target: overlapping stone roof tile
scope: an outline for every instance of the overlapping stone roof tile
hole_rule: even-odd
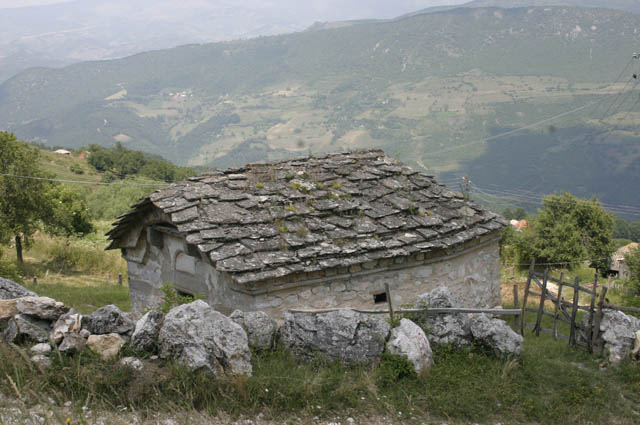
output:
[[[117,248],[119,240],[140,215],[148,213],[150,207],[158,208],[167,215],[180,234],[207,256],[219,271],[228,273],[241,285],[301,272],[310,272],[337,267],[345,267],[383,258],[390,258],[454,247],[500,229],[506,225],[501,217],[464,198],[461,194],[438,184],[433,175],[418,172],[387,156],[380,149],[319,156],[267,164],[250,164],[242,168],[215,172],[191,178],[152,193],[135,206],[133,211],[120,217],[109,234],[112,241],[111,248]]]

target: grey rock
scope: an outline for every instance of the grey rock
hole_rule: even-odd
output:
[[[274,347],[278,328],[276,322],[265,313],[260,311],[254,312],[243,312],[237,309],[229,316],[231,320],[243,327],[247,334],[250,347],[259,350],[269,350]]]
[[[350,310],[344,309],[332,312],[320,314],[302,313],[285,313],[285,320],[280,330],[281,341],[297,356],[310,360],[317,352],[331,359],[341,361],[347,364],[362,363],[372,363],[378,361],[383,351],[390,327],[387,321]]]
[[[123,346],[126,343],[123,337],[116,333],[109,333],[111,334],[90,335],[86,342],[87,345],[91,350],[100,355],[103,360],[110,360],[116,357]]]
[[[48,343],[39,343],[31,347],[30,351],[35,355],[47,355],[51,353],[52,349],[50,344]]]
[[[17,299],[16,305],[20,313],[42,320],[56,321],[59,317],[69,311],[69,308],[62,303],[47,297],[34,297],[30,296]]]
[[[50,334],[50,340],[56,344],[59,344],[67,334],[80,332],[82,323],[82,316],[73,309],[70,310],[70,311],[60,316],[53,326],[53,328]]]
[[[470,327],[471,323],[467,314],[457,314],[423,315],[418,314],[416,319],[423,327],[430,342],[441,345],[451,345],[457,348],[468,346],[471,342],[471,331]],[[428,293],[420,295],[416,304],[417,308],[423,307],[440,308],[450,308],[461,307],[461,303],[458,300],[449,290],[446,286],[442,286],[435,289]]]
[[[503,320],[491,318],[484,314],[477,314],[472,316],[471,321],[471,331],[475,342],[493,349],[498,356],[507,357],[511,355],[520,355],[522,351],[523,337],[512,330],[510,326]]]
[[[609,354],[608,360],[612,363],[617,363],[628,357],[632,351],[636,342],[636,334],[640,329],[640,319],[625,314],[616,310],[604,309],[600,327],[599,339]]]
[[[50,325],[48,321],[39,320],[23,314],[18,314],[8,321],[8,325],[4,333],[4,339],[9,342],[16,343],[20,343],[24,341],[47,342],[49,333],[51,329]]]
[[[428,340],[423,330],[413,322],[407,319],[402,318],[399,326],[392,329],[389,339],[386,345],[387,351],[392,354],[400,355],[406,357],[413,365],[415,371],[420,374],[430,369],[433,363],[433,357],[431,348]]]
[[[125,357],[121,359],[120,363],[121,365],[129,367],[137,371],[143,370],[144,366],[141,360],[137,358],[133,357]]]
[[[193,369],[209,371],[215,375],[252,375],[251,357],[247,335],[243,328],[224,315],[214,310],[206,302],[199,300],[191,303],[178,306],[171,310],[166,316],[158,337],[159,355],[163,358],[175,358],[181,363]]]
[[[131,345],[135,350],[149,352],[156,352],[158,335],[164,319],[164,315],[161,311],[155,310],[151,310],[144,315],[141,319],[137,321],[134,331],[131,338]]]
[[[80,352],[84,350],[87,344],[87,340],[81,336],[77,333],[69,333],[64,336],[61,343],[58,348],[59,351],[65,353],[72,354]]]
[[[79,335],[85,339],[89,339],[87,338],[92,334],[86,329],[81,329],[79,333]]]
[[[135,327],[135,323],[128,318],[116,305],[108,305],[100,308],[91,314],[83,316],[82,321],[82,328],[87,330],[93,335],[101,335],[113,333],[122,334],[127,334],[133,331]]]
[[[52,362],[50,358],[48,356],[40,354],[35,355],[30,358],[32,362],[45,369],[47,369],[51,366]]]
[[[6,300],[7,299],[12,299],[31,296],[38,296],[35,292],[28,290],[17,283],[8,279],[0,277],[0,299]]]

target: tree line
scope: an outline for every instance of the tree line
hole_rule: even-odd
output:
[[[88,148],[89,154],[87,162],[103,175],[103,180],[108,181],[112,181],[116,179],[122,179],[132,175],[141,175],[156,180],[163,181],[169,183],[185,179],[190,176],[194,175],[194,170],[189,168],[177,166],[159,156],[146,153],[125,148],[119,141],[112,147],[108,148],[95,144],[91,144]]]

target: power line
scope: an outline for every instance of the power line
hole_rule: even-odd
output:
[[[49,178],[33,176],[28,176],[9,174],[0,174],[0,176],[16,178],[21,179],[34,180],[56,182],[64,183],[83,184],[87,185],[122,186],[154,187],[163,186],[169,186],[169,183],[135,183],[113,182],[96,182],[76,180],[72,180]]]
[[[542,198],[547,195],[540,194],[528,195],[520,193],[516,193],[506,190],[501,191],[485,188],[481,188],[472,183],[472,188],[477,193],[492,197],[500,197],[537,205],[543,204]],[[621,214],[640,216],[640,208],[622,205],[600,203],[601,206],[607,210],[614,213]],[[589,204],[592,202],[587,200],[576,199],[576,203]],[[552,200],[548,200],[545,202],[561,202],[561,200],[556,201]]]
[[[521,127],[504,132],[499,134],[460,145],[459,145],[429,153],[433,156],[471,146],[483,143],[500,138],[526,130],[551,122],[568,115],[573,114],[579,111],[587,108],[601,101],[594,101],[576,108],[537,122]]]

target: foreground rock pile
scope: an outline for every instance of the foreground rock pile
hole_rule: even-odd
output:
[[[50,354],[55,351],[71,355],[87,350],[95,352],[104,360],[116,359],[126,344],[135,351],[155,354],[164,359],[174,359],[192,369],[205,371],[216,376],[252,375],[251,350],[271,350],[279,342],[299,358],[309,360],[318,355],[348,364],[364,363],[375,364],[385,351],[407,358],[418,374],[427,371],[434,362],[430,342],[460,347],[474,343],[490,346],[499,356],[518,355],[522,349],[522,339],[504,321],[481,315],[470,316],[461,314],[419,317],[416,322],[403,318],[394,328],[383,318],[348,310],[340,310],[324,313],[286,313],[281,326],[263,312],[234,312],[228,317],[213,309],[205,302],[200,300],[175,307],[166,314],[153,309],[137,320],[114,305],[105,306],[88,315],[83,315],[50,298],[38,296],[13,283],[0,290],[4,297],[18,297],[0,300],[0,321],[3,325],[3,340],[17,344],[34,344],[31,349],[32,361],[44,367],[50,366]],[[442,307],[453,307],[459,304],[445,287],[420,296],[419,304]],[[132,357],[125,357],[120,362],[137,370],[145,367],[141,361]]]

